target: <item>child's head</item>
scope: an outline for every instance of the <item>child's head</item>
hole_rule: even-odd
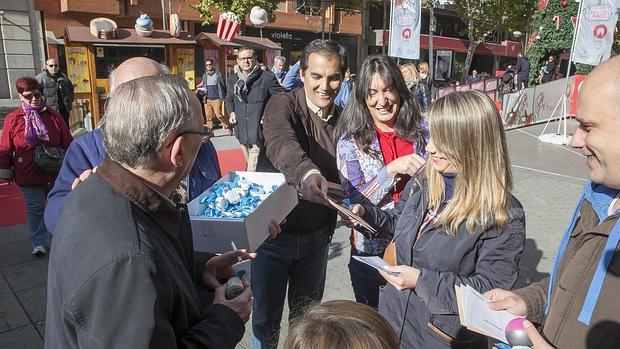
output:
[[[336,300],[326,302],[312,307],[293,321],[284,345],[284,349],[399,349],[397,337],[390,325],[377,311],[370,307],[353,301],[343,300]]]

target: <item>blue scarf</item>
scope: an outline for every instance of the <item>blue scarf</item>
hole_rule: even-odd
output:
[[[608,208],[619,191],[589,181],[586,185],[572,216],[571,223],[564,234],[555,258],[548,289],[547,302],[544,314],[548,314],[554,283],[557,276],[557,271],[577,221],[582,203],[586,200],[590,203],[598,217],[600,223],[608,217]],[[618,220],[613,227],[610,233],[587,293],[580,313],[578,317],[578,321],[586,325],[590,324],[591,318],[609,266],[615,254],[615,251],[620,240],[620,220]]]

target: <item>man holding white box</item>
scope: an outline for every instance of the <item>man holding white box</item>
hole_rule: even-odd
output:
[[[300,62],[302,79],[304,87],[272,97],[266,107],[263,128],[265,149],[259,158],[258,171],[278,170],[283,173],[287,180],[297,187],[303,198],[287,217],[287,223],[282,226],[282,233],[275,239],[266,241],[257,251],[257,257],[252,262],[252,289],[255,295],[252,320],[253,336],[252,348],[277,348],[281,317],[288,284],[288,294],[290,314],[289,319],[298,315],[309,303],[321,300],[323,295],[329,244],[336,225],[336,211],[328,206],[326,199],[327,181],[339,183],[339,174],[335,159],[336,149],[333,131],[340,111],[333,102],[338,93],[346,64],[345,49],[332,40],[314,40],[304,48]]]

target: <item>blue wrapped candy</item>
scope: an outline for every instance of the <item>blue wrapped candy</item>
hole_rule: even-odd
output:
[[[230,181],[217,183],[212,186],[210,194],[202,198],[200,203],[205,205],[204,215],[209,218],[245,218],[258,207],[258,206],[267,196],[278,188],[278,184],[270,187],[264,187],[258,184],[245,179],[240,178],[237,174],[233,173],[230,177]]]

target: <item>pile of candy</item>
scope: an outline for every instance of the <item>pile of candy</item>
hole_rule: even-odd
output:
[[[270,194],[279,187],[274,184],[270,189],[263,186],[241,178],[237,174],[231,173],[231,181],[214,184],[210,189],[211,194],[201,199],[200,203],[206,206],[204,215],[209,218],[245,218]]]

